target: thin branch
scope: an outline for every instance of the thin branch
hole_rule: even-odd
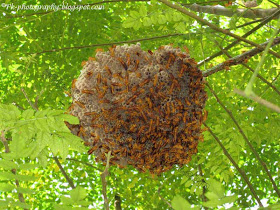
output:
[[[206,196],[205,195],[206,191],[206,187],[205,184],[202,188],[202,190],[203,190],[201,195],[202,201],[203,202],[207,202],[208,200]],[[203,177],[203,171],[202,173],[201,164],[198,164],[198,171],[200,176]],[[203,178],[200,180],[204,183],[206,183],[204,179],[205,178]],[[205,207],[203,207],[207,210],[209,208]],[[199,157],[198,160],[199,162]]]
[[[159,187],[158,190],[158,194],[161,199],[171,208],[173,209],[173,208],[170,202],[168,202],[165,198],[161,196],[160,191],[161,193],[161,187]]]
[[[57,164],[64,177],[65,177],[67,181],[73,190],[74,188],[75,190],[75,186],[73,182],[69,176],[67,174],[65,170],[64,170],[57,157],[56,156],[54,157],[53,158]],[[36,105],[34,105],[31,101],[23,88],[21,88],[21,90],[23,93],[26,99],[29,103],[32,108],[37,111],[39,111],[37,105],[37,102]],[[39,97],[43,92],[41,91],[39,95],[36,97],[36,101],[38,102]]]
[[[109,151],[107,157],[107,161],[106,166],[104,171],[101,175],[102,187],[102,192],[104,199],[104,206],[105,210],[109,210],[109,203],[107,195],[107,185],[106,176],[110,175],[109,174],[109,164],[111,156],[111,151]]]
[[[235,15],[236,15],[239,17],[247,18],[251,19],[260,18],[265,18],[269,16],[275,12],[278,8],[262,9],[239,9],[233,10],[232,8],[228,8],[220,6],[213,6],[211,5],[203,6],[195,3],[191,5],[181,4],[185,7],[193,11],[201,13],[205,13],[212,14],[220,16],[224,16],[231,17]],[[273,17],[276,18],[278,17]]]
[[[58,166],[63,175],[73,190],[74,188],[75,190],[75,186],[72,180],[67,174],[61,164],[57,157],[56,156],[54,157],[53,158]]]
[[[276,105],[259,97],[258,96],[253,94],[247,95],[245,92],[238,89],[235,89],[234,92],[242,96],[250,99],[274,111],[280,113],[280,107],[279,107]]]
[[[217,26],[216,25],[209,22],[207,20],[200,17],[193,13],[188,11],[187,9],[183,8],[178,4],[174,4],[168,0],[158,0],[161,2],[165,4],[171,8],[175,9],[188,16],[191,17],[199,22],[208,26],[214,30],[224,34],[232,37],[236,39],[244,42],[256,47],[260,49],[263,49],[264,47],[252,41],[246,39],[235,34],[230,32],[230,31],[222,29]],[[271,50],[268,52],[278,58],[280,58],[280,55],[277,53]]]
[[[208,130],[211,134],[222,149],[224,153],[226,156],[237,170],[240,174],[248,186],[251,192],[257,201],[260,207],[263,207],[262,203],[254,189],[253,186],[249,180],[249,179],[246,174],[238,165],[231,156],[226,149],[222,143],[209,127],[208,128],[207,124],[203,123],[204,125]]]
[[[34,110],[38,111],[38,108],[35,106],[34,105],[31,101],[27,95],[27,94],[23,88],[21,88],[21,90],[23,93],[26,99],[30,105]]]
[[[117,193],[115,196],[115,200],[114,207],[115,205],[115,210],[122,210],[121,205],[121,198]]]
[[[8,144],[7,140],[5,136],[5,131],[1,131],[1,140],[4,145],[5,149],[5,153],[10,153],[9,145]],[[25,201],[24,197],[22,193],[18,192],[18,200],[19,198],[20,202],[25,203]],[[19,181],[16,178],[15,182],[17,187],[20,187]],[[16,169],[12,169],[11,172],[16,175]]]
[[[72,158],[65,158],[68,160],[74,161],[88,166],[97,170],[101,172],[102,171],[98,168],[89,163],[82,161]]]
[[[280,95],[280,91],[271,83],[269,82],[263,77],[259,74],[257,74],[257,77],[260,79],[269,86],[276,92]],[[222,49],[222,48],[218,42],[216,40],[215,42],[216,44],[227,57],[232,58],[231,56],[226,50]],[[254,72],[254,71],[251,67],[244,63],[241,64],[249,70],[249,71]]]
[[[228,109],[225,106],[218,97],[214,91],[207,82],[206,85],[209,89],[216,99],[217,101],[228,114],[238,129],[238,130],[253,153],[261,165],[268,176],[272,184],[274,189],[279,197],[280,197],[280,192],[268,169],[265,162],[261,159],[259,155],[252,145],[242,129],[239,125],[238,123],[232,114],[232,112]]]
[[[227,69],[231,66],[241,64],[248,60],[250,58],[263,51],[264,51],[264,48],[255,48],[253,49],[248,51],[242,54],[229,59],[228,60],[213,67],[204,71],[203,72],[203,76],[206,77],[215,73],[222,70]],[[272,47],[276,45],[280,44],[280,37],[276,37],[278,38],[275,38],[272,45],[270,46]],[[268,41],[264,43],[259,46],[265,47],[268,43],[270,41]]]
[[[90,45],[80,46],[68,47],[55,49],[49,50],[45,50],[40,52],[28,53],[28,55],[32,54],[36,54],[36,55],[44,53],[55,52],[57,52],[65,50],[79,49],[88,48],[96,47],[109,46],[122,44],[129,43],[135,43],[143,41],[158,39],[167,38],[167,37],[180,36],[187,35],[189,34],[178,33],[174,33],[176,34],[171,34],[159,36],[152,37],[140,39],[124,41],[108,43],[98,44],[94,44]]]
[[[259,24],[255,27],[243,35],[242,37],[245,38],[247,37],[256,31],[269,22],[273,19],[280,14],[280,9],[277,11],[269,17],[265,19]],[[223,53],[224,52],[220,51],[214,54],[202,61],[198,62],[198,66],[201,66],[203,63],[208,62],[213,59],[223,54]],[[233,42],[226,47],[225,46],[224,50],[228,50],[240,42],[240,40],[237,40]]]

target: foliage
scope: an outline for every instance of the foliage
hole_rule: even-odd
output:
[[[94,157],[86,155],[86,148],[78,137],[71,134],[64,122],[76,123],[77,119],[65,113],[71,103],[64,91],[70,91],[72,79],[79,75],[82,61],[94,56],[94,50],[100,46],[79,48],[95,44],[109,44],[102,47],[106,50],[114,43],[142,39],[140,46],[148,51],[170,43],[182,48],[186,46],[196,61],[201,61],[224,48],[235,39],[212,29],[177,11],[157,1],[153,0],[132,2],[120,1],[98,4],[102,8],[97,10],[64,10],[52,11],[14,10],[1,7],[0,52],[0,131],[6,145],[0,143],[0,209],[49,209],[90,208],[103,209],[102,186],[100,176],[105,167],[101,164],[95,162]],[[210,133],[204,131],[205,142],[199,144],[198,153],[189,164],[181,168],[176,167],[158,177],[145,173],[140,173],[130,166],[123,169],[111,165],[107,179],[107,195],[112,210],[116,193],[120,196],[123,209],[168,209],[205,208],[219,208],[244,209],[258,205],[246,183]],[[234,88],[245,89],[253,73],[242,65],[233,66],[227,71],[220,71],[205,79],[232,114],[255,149],[267,165],[278,187],[280,178],[279,166],[280,136],[279,130],[280,122],[278,114],[257,103],[233,93]],[[209,113],[206,123],[220,140],[239,167],[245,171],[260,199],[266,199],[270,209],[279,209],[278,198],[267,175],[248,146],[232,119],[207,88],[209,98],[206,107]],[[228,29],[233,33],[241,36],[260,23],[258,22],[239,27],[250,20],[235,15],[230,18],[213,14],[199,13],[199,16],[223,29]],[[279,59],[268,53],[259,74],[279,90],[279,76],[280,72]],[[280,105],[280,95],[259,78],[254,82],[254,93],[272,103]],[[264,43],[272,34],[277,20],[273,20],[246,38],[256,43]],[[245,43],[241,42],[227,51],[233,57],[253,48]],[[200,69],[205,70],[227,60],[227,56],[223,54],[208,62],[202,62]],[[23,0],[13,4],[18,5],[24,4],[31,5],[62,4],[63,0],[47,1]],[[72,189],[53,157],[58,157],[66,173],[74,183],[76,189]],[[221,1],[221,4],[234,11],[241,7],[237,2]],[[253,69],[257,67],[261,54],[251,58],[246,64]],[[276,6],[267,0],[263,0],[259,6],[264,9]],[[99,1],[69,1],[68,5],[95,3]],[[215,5],[213,3],[202,0],[200,5]],[[190,5],[198,1],[188,0],[181,3]],[[273,51],[280,52],[279,46],[274,46]],[[30,104],[37,105],[39,111],[33,109]],[[24,203],[19,200],[20,193],[24,198]],[[6,0],[6,5],[12,1]]]

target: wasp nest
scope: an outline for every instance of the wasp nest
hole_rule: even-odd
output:
[[[175,164],[182,166],[190,161],[192,155],[196,153],[199,140],[203,140],[201,125],[207,116],[203,111],[207,97],[204,87],[202,72],[197,67],[196,62],[178,48],[170,46],[163,46],[154,52],[141,50],[140,44],[128,46],[113,46],[108,52],[98,51],[95,59],[90,59],[84,64],[83,69],[78,79],[74,79],[72,85],[72,93],[73,103],[69,109],[70,113],[80,119],[80,125],[71,125],[67,123],[72,132],[82,138],[86,144],[92,146],[88,154],[94,153],[98,161],[106,162],[105,154],[111,151],[112,157],[109,163],[124,166],[128,164],[142,171],[148,171],[157,174],[170,169]]]

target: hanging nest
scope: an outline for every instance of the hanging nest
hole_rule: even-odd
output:
[[[92,58],[85,62],[81,73],[78,79],[74,79],[72,83],[72,94],[73,102],[69,110],[70,114],[78,117],[81,125],[72,125],[66,123],[73,133],[81,137],[90,148],[89,154],[94,153],[97,161],[107,162],[105,154],[111,151],[112,157],[110,163],[123,167],[129,164],[141,171],[149,171],[154,174],[159,174],[164,171],[171,169],[174,164],[181,166],[189,162],[193,154],[197,153],[197,147],[199,140],[203,140],[201,125],[206,120],[206,113],[203,109],[207,98],[202,73],[197,67],[196,61],[190,58],[188,53],[184,53],[178,48],[174,48],[170,45],[161,47],[153,53],[152,51],[143,51],[139,43],[135,45],[113,46],[107,53],[97,49],[96,58]]]

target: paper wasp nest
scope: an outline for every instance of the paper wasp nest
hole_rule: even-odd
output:
[[[178,48],[170,46],[163,46],[154,52],[141,50],[140,44],[133,45],[115,46],[106,52],[98,51],[95,58],[86,62],[78,79],[73,80],[72,87],[72,93],[73,103],[69,109],[70,113],[80,119],[80,125],[71,125],[67,123],[72,132],[82,138],[86,144],[92,146],[88,154],[94,153],[98,161],[106,162],[105,153],[111,152],[113,157],[110,161],[111,164],[116,164],[120,166],[132,165],[141,171],[149,171],[155,174],[171,169],[174,164],[182,165],[187,163],[191,160],[191,156],[196,153],[199,140],[203,140],[201,125],[206,118],[203,110],[207,96],[205,91],[202,73],[196,66],[196,62]]]

